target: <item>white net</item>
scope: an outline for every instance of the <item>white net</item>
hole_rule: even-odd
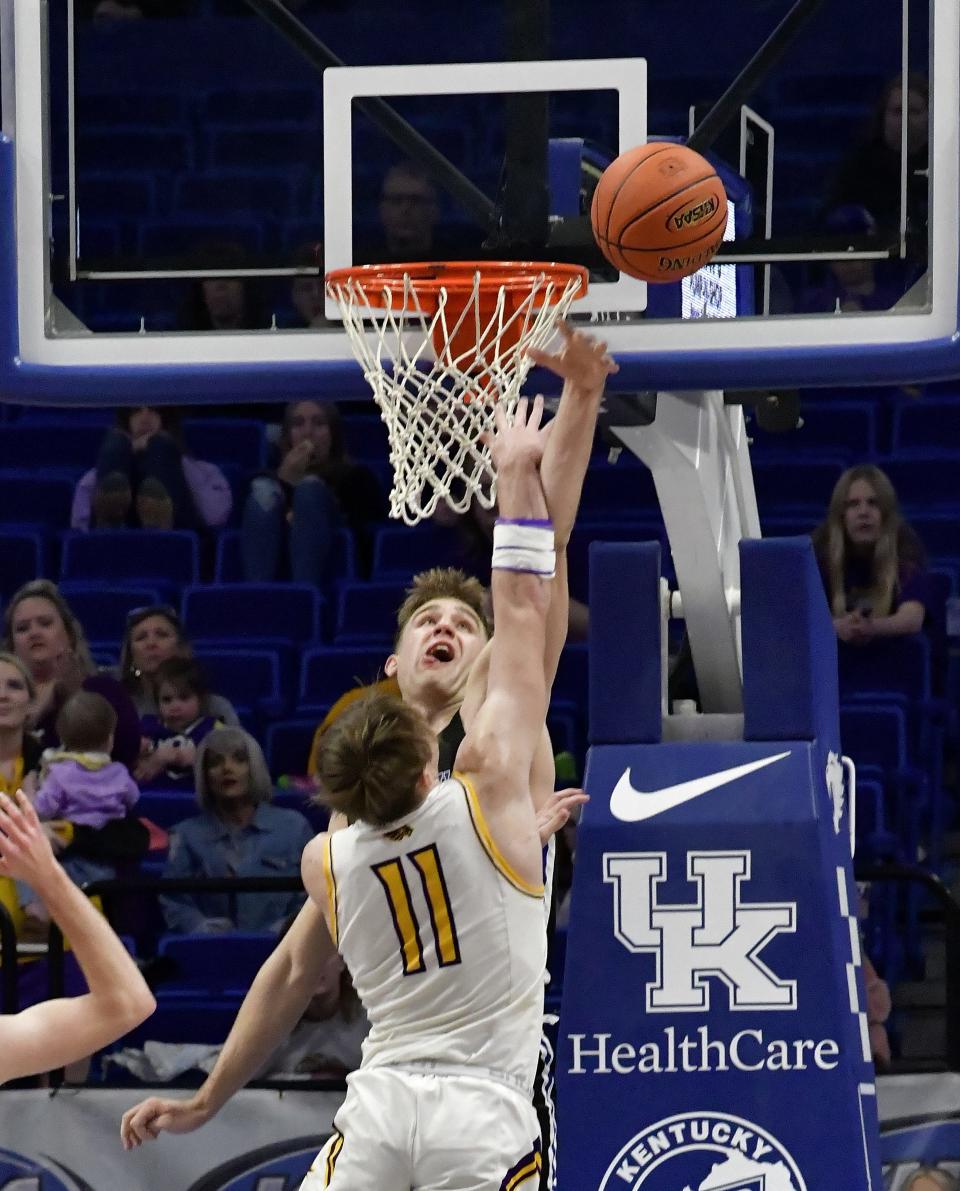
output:
[[[390,497],[390,516],[412,525],[432,515],[441,500],[462,514],[474,499],[489,509],[496,499],[496,478],[488,449],[479,439],[493,424],[495,403],[502,403],[511,418],[530,367],[529,348],[545,348],[573,300],[586,292],[586,272],[575,267],[523,265],[508,274],[504,266],[494,266],[503,282],[497,286],[483,285],[484,267],[452,277],[447,284],[409,272],[368,276],[361,269],[333,272],[326,281],[329,294],[339,302],[350,341],[387,426],[394,482]]]

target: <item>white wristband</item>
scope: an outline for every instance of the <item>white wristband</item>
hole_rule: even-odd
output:
[[[498,519],[494,525],[492,568],[535,574],[545,579],[553,578],[555,573],[555,545],[553,525],[550,520]]]

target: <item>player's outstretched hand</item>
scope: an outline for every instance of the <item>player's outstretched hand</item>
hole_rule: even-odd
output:
[[[482,435],[480,440],[490,447],[491,457],[498,474],[512,467],[537,467],[541,461],[552,424],[542,426],[544,403],[542,396],[537,396],[531,404],[526,397],[519,400],[512,423],[508,422],[504,408],[498,404],[494,409],[495,432]]]
[[[121,1141],[126,1151],[138,1147],[145,1141],[155,1139],[164,1131],[174,1134],[189,1133],[203,1126],[211,1116],[208,1111],[197,1106],[192,1098],[183,1100],[150,1097],[126,1112],[122,1117],[120,1131]]]
[[[57,864],[49,841],[33,807],[24,794],[19,790],[11,797],[0,792],[0,875],[25,881],[40,889],[55,871]]]
[[[607,351],[606,343],[598,340],[588,333],[574,328],[564,320],[557,325],[563,339],[561,350],[556,354],[533,348],[529,349],[529,356],[537,364],[547,369],[571,384],[576,389],[591,394],[603,390],[607,376],[618,371],[619,367]]]
[[[589,796],[582,789],[571,788],[554,792],[537,813],[537,823],[541,844],[546,845],[552,836],[568,822],[578,807],[589,801]]]

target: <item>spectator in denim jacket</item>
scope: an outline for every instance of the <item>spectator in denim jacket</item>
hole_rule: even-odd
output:
[[[302,851],[314,834],[307,820],[297,811],[271,806],[272,784],[261,749],[253,737],[239,728],[218,728],[208,735],[197,750],[195,781],[201,813],[174,826],[165,877],[222,877],[299,876]],[[298,912],[305,898],[302,892],[170,894],[160,899],[169,930],[184,932],[219,933],[235,929],[250,931],[278,931],[290,915]]]

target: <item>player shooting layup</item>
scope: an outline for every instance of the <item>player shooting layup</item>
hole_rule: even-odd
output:
[[[498,473],[500,512],[494,538],[492,588],[497,629],[492,645],[486,693],[458,753],[454,778],[437,784],[437,742],[424,718],[403,702],[384,695],[362,702],[333,727],[321,770],[331,806],[357,820],[343,831],[318,836],[304,852],[304,879],[347,965],[371,1023],[361,1068],[348,1079],[348,1095],[335,1120],[335,1132],[304,1182],[304,1191],[433,1188],[510,1191],[540,1180],[539,1126],[530,1098],[539,1049],[546,943],[543,926],[541,848],[528,777],[545,719],[548,696],[543,664],[546,619],[555,564],[553,537],[537,469],[543,452],[542,401],[536,400],[528,421],[525,400],[511,428],[500,411],[492,450]]]
[[[12,798],[0,793],[0,876],[26,880],[39,893],[72,946],[90,990],[85,995],[42,1002],[12,1016],[0,1016],[0,1083],[54,1069],[88,1056],[140,1024],[154,1011],[155,1001],[134,962],[109,925],[59,865],[30,803],[19,791]]]
[[[319,909],[309,900],[295,923],[262,968],[244,1002],[214,1070],[195,1095],[184,1100],[150,1097],[124,1114],[120,1132],[126,1149],[158,1136],[160,1132],[187,1133],[203,1126],[254,1074],[290,1032],[324,977],[325,963]],[[486,690],[486,630],[477,612],[451,591],[415,604],[401,625],[396,654],[387,667],[398,676],[404,701],[420,711],[440,738],[441,750],[452,759],[464,729],[469,729]],[[542,665],[549,690],[566,635],[567,607],[565,547],[574,523],[606,376],[617,368],[602,345],[586,334],[561,326],[565,342],[560,354],[534,353],[536,361],[564,378],[564,389],[539,470],[555,533],[557,575],[552,584]],[[544,730],[532,779],[543,835],[561,827],[578,797],[554,799],[552,758]],[[444,662],[429,656],[441,636],[454,644]]]

